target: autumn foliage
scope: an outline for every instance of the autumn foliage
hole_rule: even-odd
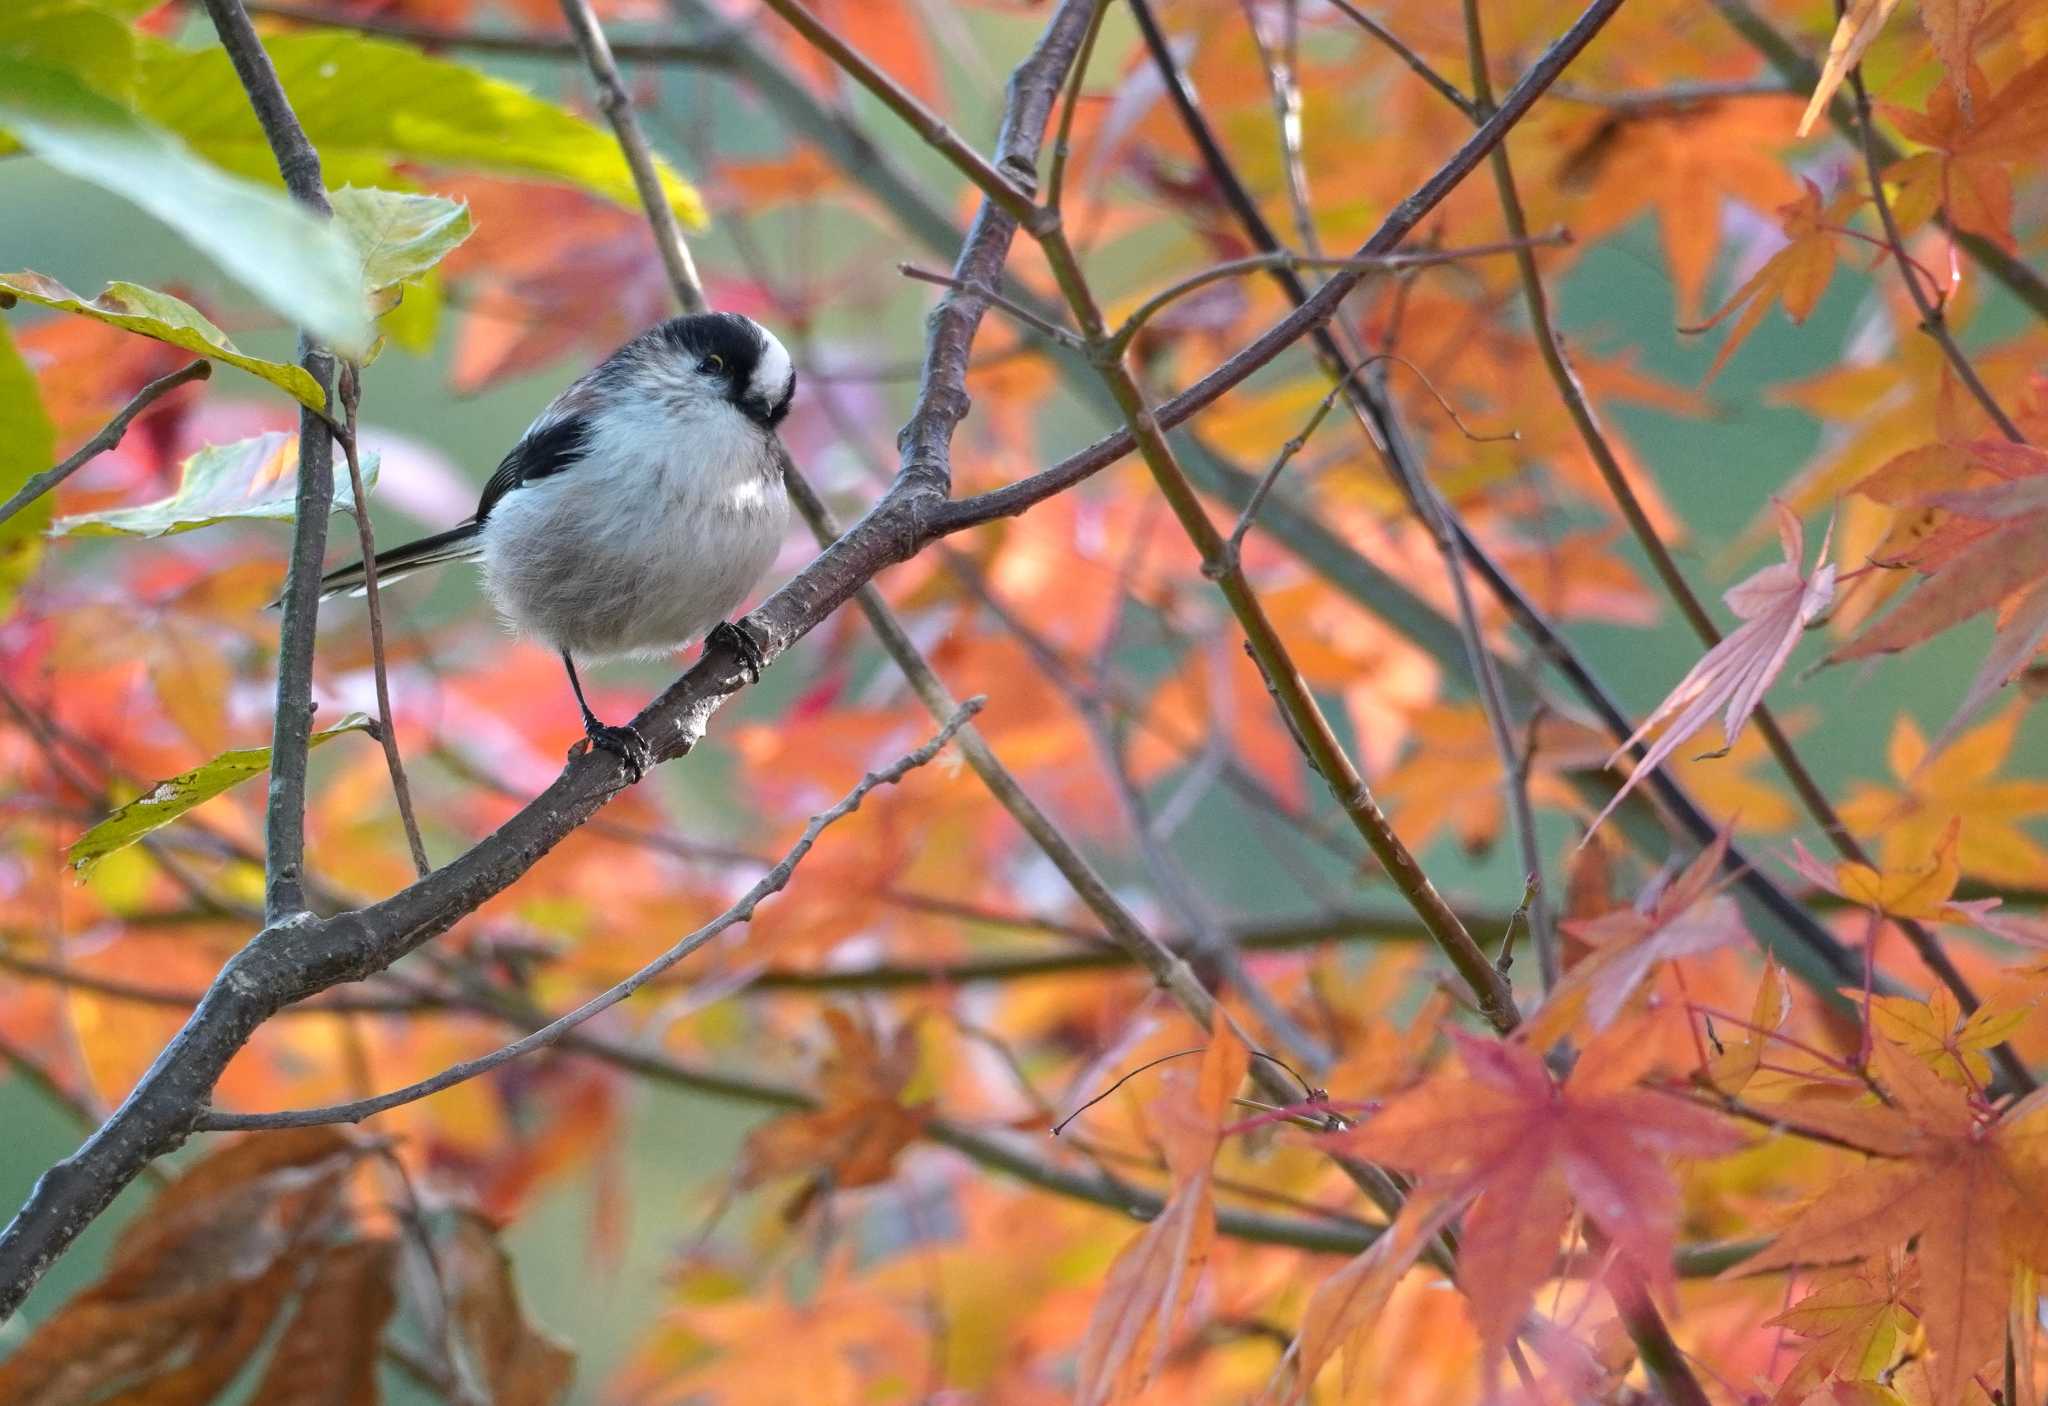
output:
[[[32,1404],[1171,1402],[1981,1406],[2042,1399],[2048,1179],[2048,436],[2048,0],[411,0],[246,5],[325,181],[320,202],[279,184],[277,131],[220,40],[243,0],[15,0],[0,18],[0,1118],[64,1118],[63,1140],[7,1149],[0,1272],[0,1402]],[[709,301],[776,327],[799,363],[791,458],[850,536],[795,534],[761,593],[772,666],[756,683],[707,655],[655,708],[685,751],[635,785],[581,748],[556,659],[497,630],[468,578],[400,587],[319,610],[306,736],[276,732],[298,620],[274,611],[322,443],[337,447],[326,565],[356,559],[359,499],[387,542],[451,524],[544,396],[678,304],[644,199],[684,228]],[[118,250],[176,233],[193,252],[178,282],[68,260],[54,200],[11,229],[24,174],[124,203]],[[626,718],[693,661],[594,676],[597,712]],[[610,35],[634,124],[609,102],[583,13]],[[303,875],[281,841],[277,807],[304,805]],[[586,1299],[588,1343],[537,1306]]]

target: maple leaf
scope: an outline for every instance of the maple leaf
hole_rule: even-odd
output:
[[[1987,1001],[1966,1017],[1952,991],[1938,985],[1925,1002],[1906,996],[1879,996],[1872,999],[1872,1022],[1876,1030],[1934,1068],[1942,1077],[1982,1087],[1990,1077],[1989,1051],[2010,1036],[2026,1018],[2031,1002]]]
[[[1777,961],[1766,958],[1764,973],[1746,1025],[1740,1031],[1740,1038],[1731,1045],[1724,1045],[1716,1038],[1717,1053],[1703,1071],[1705,1079],[1722,1092],[1732,1097],[1741,1093],[1760,1068],[1766,1050],[1791,1013],[1791,1001],[1784,969]]]
[[[1160,1214],[1123,1247],[1109,1269],[1080,1349],[1076,1398],[1080,1406],[1098,1406],[1124,1398],[1142,1388],[1161,1366],[1173,1326],[1191,1297],[1215,1236],[1211,1169],[1231,1102],[1249,1067],[1249,1053],[1232,1032],[1221,1006],[1195,1080],[1168,1079],[1169,1090],[1155,1105],[1174,1188]]]
[[[2048,849],[2027,832],[2025,819],[2048,810],[2048,782],[2001,776],[2024,711],[2014,708],[1961,735],[1940,754],[1938,766],[1928,764],[1933,755],[1917,724],[1903,713],[1895,722],[1887,753],[1887,765],[1900,784],[1896,791],[1865,782],[1855,783],[1839,810],[1852,831],[1873,838],[1881,870],[1904,871],[1938,850],[1942,837],[1959,816],[1969,822],[1958,835],[1957,852],[1962,871],[1996,884],[2027,886],[2048,870]]]
[[[1939,488],[1919,494],[1919,507],[1945,511],[1950,519],[1933,529],[1913,553],[1913,565],[1927,577],[1905,601],[1828,657],[1832,663],[1909,649],[1996,605],[2007,603],[1991,649],[1937,743],[1937,751],[2030,663],[2048,634],[2048,454],[2029,446],[1982,439],[1961,447],[1961,460],[1944,457],[1931,466],[1936,475],[1947,469],[1972,486]],[[1979,469],[1995,481],[1985,484],[1964,474]],[[1875,487],[1881,494],[1897,476]]]
[[[1886,106],[1885,113],[1908,139],[1933,148],[1896,162],[1885,174],[1900,188],[1894,211],[1904,233],[1914,230],[1944,207],[1952,224],[1984,235],[2011,253],[2016,247],[2013,235],[2013,164],[2036,151],[2048,135],[2048,59],[2013,75],[1996,94],[1991,94],[1983,74],[1966,65],[1952,70],[1928,97],[1925,114]]]
[[[1459,1203],[1436,1189],[1425,1189],[1410,1197],[1393,1223],[1363,1252],[1319,1284],[1304,1308],[1300,1327],[1288,1355],[1294,1359],[1294,1400],[1305,1399],[1323,1367],[1338,1350],[1360,1342],[1378,1319],[1401,1280],[1427,1246],[1451,1222]],[[1360,1353],[1347,1349],[1341,1397],[1353,1400],[1355,1365]]]
[[[1723,713],[1724,751],[1733,745],[1768,687],[1782,669],[1801,634],[1833,599],[1836,568],[1826,560],[1828,543],[1825,538],[1811,573],[1803,568],[1804,529],[1798,518],[1781,504],[1777,506],[1780,541],[1786,560],[1763,568],[1725,593],[1724,601],[1744,622],[1711,648],[1608,761],[1610,768],[1659,724],[1669,724],[1589,828],[1589,834],[1686,739],[1701,729],[1718,710]]]
[[[2009,1284],[2021,1261],[2037,1263],[2048,1226],[2048,1095],[2037,1093],[2000,1114],[1974,1100],[1966,1089],[1944,1080],[1897,1043],[1880,1036],[1873,1041],[1871,1071],[1891,1102],[1826,1109],[1827,1130],[1875,1152],[1860,1172],[1834,1182],[1783,1229],[1772,1245],[1731,1272],[1750,1273],[1802,1263],[1885,1254],[1917,1235],[1913,1253],[1922,1282],[1915,1308],[1933,1356],[1928,1378],[1934,1406],[1951,1406],[1962,1401],[1973,1377],[2003,1346]],[[1802,1107],[1786,1116],[1794,1127],[1822,1114],[1823,1109]]]
[[[324,1238],[337,1216],[345,1177],[366,1149],[361,1140],[331,1127],[265,1133],[226,1143],[185,1170],[121,1236],[99,1281],[44,1320],[0,1367],[0,1399],[15,1402],[209,1401],[228,1385],[258,1353],[302,1272],[313,1266],[354,1276],[359,1269],[350,1256],[331,1257]]]
[[[1843,190],[1824,208],[1820,187],[1805,179],[1802,197],[1778,209],[1787,243],[1733,293],[1721,309],[1698,327],[1680,329],[1689,333],[1706,332],[1741,308],[1741,312],[1704,378],[1711,382],[1775,301],[1781,301],[1787,316],[1796,324],[1803,324],[1823,295],[1831,279],[1836,260],[1835,241],[1840,227],[1864,197],[1853,187]]]
[[[1717,893],[1717,878],[1729,844],[1730,831],[1724,828],[1681,874],[1637,906],[1617,908],[1594,917],[1565,921],[1563,931],[1591,948],[1553,989],[1541,1010],[1531,1017],[1530,1042],[1541,1048],[1568,1033],[1582,1015],[1595,1031],[1608,1028],[1659,963],[1709,951],[1747,938],[1747,930],[1733,902]]]
[[[1453,1034],[1462,1073],[1445,1073],[1398,1097],[1358,1127],[1327,1139],[1352,1152],[1423,1178],[1422,1187],[1468,1208],[1463,1221],[1457,1276],[1489,1354],[1500,1353],[1538,1286],[1550,1276],[1574,1203],[1654,1285],[1668,1285],[1678,1197],[1664,1163],[1672,1155],[1709,1156],[1731,1151],[1742,1139],[1719,1117],[1675,1098],[1633,1087],[1657,1051],[1632,1028],[1620,1025],[1589,1045],[1563,1085],[1554,1080],[1537,1050],[1528,1045]]]
[[[1927,865],[1880,870],[1866,863],[1849,861],[1830,867],[1795,840],[1791,868],[1820,888],[1886,917],[1972,925],[2012,941],[2033,945],[2048,945],[2048,929],[2036,920],[1998,914],[2004,900],[1997,897],[1958,901],[1952,897],[1961,875],[1961,814],[1952,817]]]
[[[921,1134],[929,1113],[928,1103],[905,1104],[904,1097],[920,1064],[917,1025],[902,1025],[884,1045],[870,1028],[842,1009],[831,1008],[824,1015],[832,1048],[818,1072],[819,1108],[787,1114],[760,1126],[746,1139],[741,1184],[749,1187],[776,1176],[804,1170],[813,1174],[784,1210],[787,1220],[797,1220],[817,1195],[828,1189],[847,1189],[880,1183],[891,1176],[897,1156]]]
[[[1890,14],[1897,8],[1899,0],[1850,0],[1837,23],[1822,70],[1809,103],[1801,117],[1796,130],[1799,137],[1806,137],[1836,91],[1873,41],[1877,38]]]
[[[1912,1334],[1912,1316],[1904,1301],[1917,1284],[1897,1254],[1886,1254],[1859,1265],[1828,1271],[1815,1280],[1811,1291],[1785,1311],[1766,1321],[1809,1340],[1772,1398],[1772,1406],[1796,1406],[1830,1379],[1873,1381],[1892,1363],[1902,1342]]]

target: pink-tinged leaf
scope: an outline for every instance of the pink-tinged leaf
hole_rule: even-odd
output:
[[[1803,631],[1828,607],[1835,591],[1836,567],[1826,561],[1828,541],[1824,540],[1812,572],[1803,571],[1803,528],[1789,509],[1779,502],[1775,505],[1786,561],[1764,568],[1726,592],[1725,602],[1744,622],[1705,655],[1608,761],[1611,767],[1661,724],[1665,728],[1587,832],[1591,835],[1631,791],[1717,713],[1722,717],[1724,748],[1732,746],[1766,690],[1782,670]]]
[[[1993,606],[2039,577],[2048,558],[2048,512],[2018,518],[1979,540],[1970,551],[1921,584],[1905,601],[1855,640],[1831,653],[1829,662],[1840,662],[1908,649]]]
[[[1984,711],[1994,698],[2029,666],[2048,639],[2048,579],[2041,580],[2022,596],[1998,626],[1990,648],[1957,709],[1930,745],[1930,756],[1941,752]]]
[[[1134,1394],[1150,1380],[1209,1255],[1215,1233],[1209,1179],[1205,1175],[1176,1192],[1158,1216],[1124,1247],[1112,1264],[1080,1349],[1076,1398],[1080,1406],[1104,1406]]]

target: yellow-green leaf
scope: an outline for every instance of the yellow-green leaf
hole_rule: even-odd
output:
[[[350,186],[332,193],[333,216],[362,261],[364,287],[374,294],[424,274],[471,234],[471,219],[467,205],[438,196]]]
[[[299,366],[252,357],[241,353],[221,330],[196,309],[176,297],[128,282],[111,282],[98,297],[88,300],[41,274],[25,271],[0,276],[0,292],[51,308],[80,314],[165,342],[242,369],[281,388],[302,403],[316,409],[325,409],[325,398],[317,382]]]
[[[231,176],[196,156],[183,141],[90,88],[73,73],[0,54],[0,127],[57,169],[121,197],[185,237],[228,276],[297,325],[305,326],[346,353],[361,351],[369,337],[366,304],[354,256],[340,232],[281,193]]]
[[[154,537],[179,533],[229,520],[290,520],[295,514],[298,435],[292,432],[272,431],[224,446],[209,445],[183,461],[180,485],[171,496],[148,503],[61,518],[50,529],[54,536],[108,535]],[[352,488],[345,475],[336,474],[333,511],[353,511]],[[373,452],[360,456],[365,489],[374,487],[380,460]]]
[[[54,428],[42,405],[36,381],[14,344],[4,322],[0,320],[0,503],[10,499],[33,475],[50,468],[55,447]],[[33,571],[42,550],[41,538],[51,512],[50,499],[45,494],[0,525],[0,618],[4,618],[19,587]]]
[[[328,184],[392,185],[395,162],[416,162],[555,179],[585,188],[637,210],[632,176],[611,133],[511,83],[397,43],[337,29],[266,35],[265,46],[308,136],[321,154]],[[275,180],[274,160],[224,52],[217,47],[196,51],[145,41],[141,53],[138,105],[220,165],[258,179]],[[706,218],[698,193],[665,162],[659,167],[663,188],[680,219],[700,227]]]
[[[83,874],[104,857],[129,846],[207,800],[268,769],[270,758],[269,746],[226,751],[201,766],[161,782],[87,831],[71,846],[67,857],[73,868]],[[310,745],[318,745],[344,733],[371,730],[371,720],[361,713],[350,713],[330,727],[312,733]]]

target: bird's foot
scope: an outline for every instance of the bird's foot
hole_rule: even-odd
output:
[[[571,759],[593,749],[609,752],[621,759],[631,771],[630,784],[637,784],[654,763],[652,747],[631,725],[605,725],[591,719],[587,727],[587,734],[571,750]]]
[[[707,647],[724,646],[736,653],[742,666],[746,670],[750,684],[758,683],[765,664],[762,647],[744,623],[728,621],[722,622],[707,633],[705,643]]]

